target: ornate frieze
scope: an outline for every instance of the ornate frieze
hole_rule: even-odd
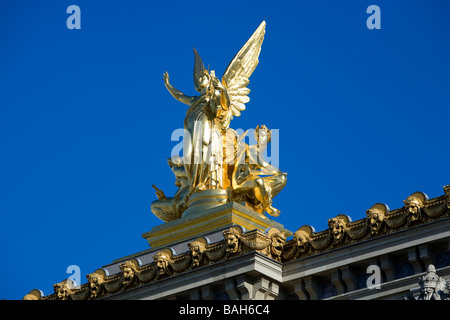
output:
[[[38,290],[34,290],[27,294],[23,299],[46,300],[81,300],[102,298],[150,283],[204,266],[224,261],[249,252],[257,252],[282,263],[292,261],[351,244],[394,232],[424,223],[450,216],[449,203],[450,186],[444,186],[444,196],[430,199],[422,192],[415,192],[404,201],[404,207],[391,211],[388,206],[382,203],[377,203],[367,210],[364,218],[353,222],[347,215],[341,214],[328,220],[328,229],[316,233],[312,226],[304,225],[295,232],[291,240],[287,240],[287,234],[275,227],[268,228],[264,233],[258,230],[247,231],[243,227],[235,225],[223,231],[223,240],[210,244],[208,239],[201,237],[189,242],[187,246],[189,250],[177,255],[170,247],[157,251],[153,256],[152,262],[143,266],[137,257],[120,263],[120,272],[109,276],[104,269],[99,269],[92,273],[87,275],[88,282],[76,288],[68,279],[54,285],[54,293],[46,296],[40,295]],[[431,292],[433,281],[442,285],[438,278],[433,278],[433,271],[431,267],[428,274],[420,281],[424,299],[437,299],[436,291]]]

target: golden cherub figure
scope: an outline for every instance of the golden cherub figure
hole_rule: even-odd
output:
[[[280,211],[272,206],[272,200],[285,186],[287,182],[287,173],[284,173],[278,168],[265,161],[262,155],[267,145],[271,140],[271,131],[264,125],[260,126],[258,125],[255,130],[256,145],[250,145],[246,144],[241,141],[245,133],[238,139],[239,150],[237,152],[236,163],[234,167],[232,178],[232,198],[238,198],[243,195],[251,199],[255,199],[257,204],[261,206],[263,210],[273,216],[279,216]]]

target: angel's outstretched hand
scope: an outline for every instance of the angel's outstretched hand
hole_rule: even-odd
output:
[[[166,85],[169,84],[169,75],[167,71],[166,71],[163,76],[163,78],[165,82]]]

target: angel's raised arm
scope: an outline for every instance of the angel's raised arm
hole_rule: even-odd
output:
[[[169,82],[169,76],[167,72],[165,72],[163,77],[164,79],[165,85],[167,89],[173,97],[179,101],[188,105],[190,105],[195,98],[196,97],[188,96],[186,95],[181,92],[172,86]]]

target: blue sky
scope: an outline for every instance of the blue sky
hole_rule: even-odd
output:
[[[401,207],[404,199],[416,191],[422,191],[432,198],[443,194],[442,186],[450,183],[449,149],[450,89],[450,26],[448,1],[321,0],[317,1],[228,1],[223,3],[210,1],[44,1],[1,0],[0,8],[0,299],[20,299],[33,288],[41,289],[46,295],[53,292],[52,285],[68,277],[67,266],[79,265],[83,283],[86,275],[118,258],[147,249],[149,245],[140,235],[162,222],[151,213],[150,204],[156,197],[151,184],[157,184],[168,196],[175,192],[174,180],[166,160],[175,144],[170,138],[173,130],[182,128],[186,106],[173,99],[164,87],[162,76],[168,70],[172,85],[189,95],[195,94],[192,78],[193,60],[192,47],[196,48],[207,65],[221,76],[230,60],[265,18],[267,25],[259,65],[250,79],[251,99],[241,117],[233,120],[230,127],[248,129],[263,124],[280,130],[280,168],[288,174],[288,184],[273,202],[282,213],[276,220],[292,231],[307,223],[319,231],[327,229],[327,219],[345,213],[355,220],[365,217],[365,210],[378,202],[387,203],[392,210]],[[66,28],[67,7],[72,4],[81,7],[81,31]],[[373,3],[381,8],[381,30],[368,30],[366,8]]]

